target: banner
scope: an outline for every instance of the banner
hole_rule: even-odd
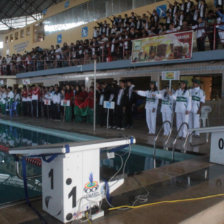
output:
[[[180,76],[180,71],[163,71],[162,74],[162,80],[179,80]]]
[[[133,63],[144,62],[150,62],[165,61],[172,60],[189,59],[192,57],[193,35],[193,31],[189,31],[185,32],[182,32],[166,34],[164,35],[154,36],[142,39],[133,40],[132,45],[132,61]]]

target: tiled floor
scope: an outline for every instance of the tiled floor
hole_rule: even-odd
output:
[[[137,175],[127,177],[123,186],[113,193],[112,198],[112,203],[116,206],[126,204],[132,204],[135,200],[135,196],[149,192],[148,203],[158,201],[183,199],[186,198],[193,198],[208,195],[222,193],[224,192],[224,167],[222,166],[209,163],[208,153],[209,151],[209,144],[193,147],[188,147],[188,151],[202,155],[193,159],[180,162],[154,169],[142,172]],[[158,205],[123,211],[114,211],[106,212],[106,216],[93,222],[100,224],[136,224],[148,223],[157,224],[173,224],[178,223],[198,213],[223,200],[223,197],[215,198],[198,201],[184,202],[169,204]],[[97,127],[95,134],[92,130],[92,126],[84,124],[80,124],[49,121],[42,119],[30,119],[14,118],[15,121],[50,128],[56,128],[62,130],[82,133],[100,136],[108,138],[113,137],[132,135],[136,137],[138,144],[152,145],[153,141],[153,137],[147,135],[147,129],[144,121],[139,121],[135,122],[134,129],[129,129],[123,132]],[[18,204],[20,205],[11,206],[0,209],[0,224],[36,224],[40,222],[35,213],[25,204]],[[41,209],[41,199],[32,202],[32,205],[40,211],[49,224],[57,224],[59,222],[45,213]],[[222,124],[222,115],[219,111],[224,105],[214,106],[216,119],[213,115],[209,123],[212,125]],[[177,148],[181,149],[183,142],[179,141]],[[161,138],[159,145],[163,144],[164,139]],[[196,142],[204,140],[202,139],[195,139]],[[106,202],[103,207],[108,208]]]

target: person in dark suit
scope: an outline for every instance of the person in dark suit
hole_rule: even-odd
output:
[[[101,85],[101,87],[99,95],[99,108],[98,106],[99,114],[99,123],[101,127],[105,126],[106,124],[106,112],[104,108],[104,100],[105,102],[108,98],[108,93],[109,95],[107,84],[104,82],[102,82]]]
[[[119,83],[120,87],[116,97],[115,116],[116,120],[116,124],[117,130],[126,130],[124,129],[125,117],[127,102],[127,97],[125,93],[125,81],[121,79]]]
[[[136,93],[134,91],[135,85],[133,85],[132,80],[127,80],[127,87],[125,92],[127,100],[126,113],[126,126],[127,128],[131,128],[133,125],[133,106],[135,105],[136,97]]]

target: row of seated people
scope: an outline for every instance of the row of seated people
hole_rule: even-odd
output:
[[[0,70],[3,75],[9,75],[21,72],[33,71],[59,67],[81,65],[90,63],[94,60],[101,62],[116,60],[129,59],[132,51],[132,40],[152,36],[175,32],[183,31],[194,30],[196,34],[197,46],[198,51],[204,51],[206,38],[208,36],[209,46],[211,50],[217,47],[219,42],[224,46],[224,15],[221,8],[216,8],[215,11],[207,9],[207,6],[204,0],[200,0],[195,4],[189,0],[186,2],[182,0],[182,3],[175,2],[174,5],[170,4],[165,17],[159,17],[156,10],[151,13],[149,12],[140,16],[132,12],[130,17],[128,15],[109,18],[102,23],[98,23],[98,27],[94,27],[93,38],[91,39],[82,40],[71,43],[70,47],[66,42],[63,46],[57,45],[54,48],[53,44],[50,49],[42,49],[38,47],[29,52],[25,52],[25,54],[13,54],[12,56],[0,57]],[[214,24],[221,24],[216,26],[217,28],[214,36]],[[107,23],[110,19],[111,23]]]

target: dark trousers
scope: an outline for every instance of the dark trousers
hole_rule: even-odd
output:
[[[132,104],[131,104],[126,107],[126,111],[125,116],[126,114],[126,120],[125,118],[126,122],[126,126],[130,126],[129,127],[133,125],[133,117]]]
[[[106,113],[104,108],[102,108],[104,107],[100,105],[99,108],[99,122],[100,126],[104,126],[106,123]]]
[[[205,38],[203,37],[199,38],[197,38],[197,47],[198,51],[204,51],[205,49]]]
[[[37,118],[41,117],[41,112],[40,114],[41,110],[41,103],[37,100],[32,100],[32,116]]]
[[[44,108],[44,117],[49,119],[51,114],[51,107],[53,106],[49,105],[45,105],[43,106]]]
[[[26,101],[22,101],[22,114],[23,116],[27,116],[28,114],[27,115],[28,109],[28,102]]]
[[[32,116],[32,109],[33,111],[32,106],[32,101],[28,101],[27,104],[27,114],[26,112],[27,116]]]
[[[124,127],[124,116],[125,116],[124,114],[123,107],[118,105],[119,106],[116,106],[115,110],[116,124],[117,127],[122,128]]]
[[[52,119],[60,120],[60,105],[58,104],[52,104]]]

